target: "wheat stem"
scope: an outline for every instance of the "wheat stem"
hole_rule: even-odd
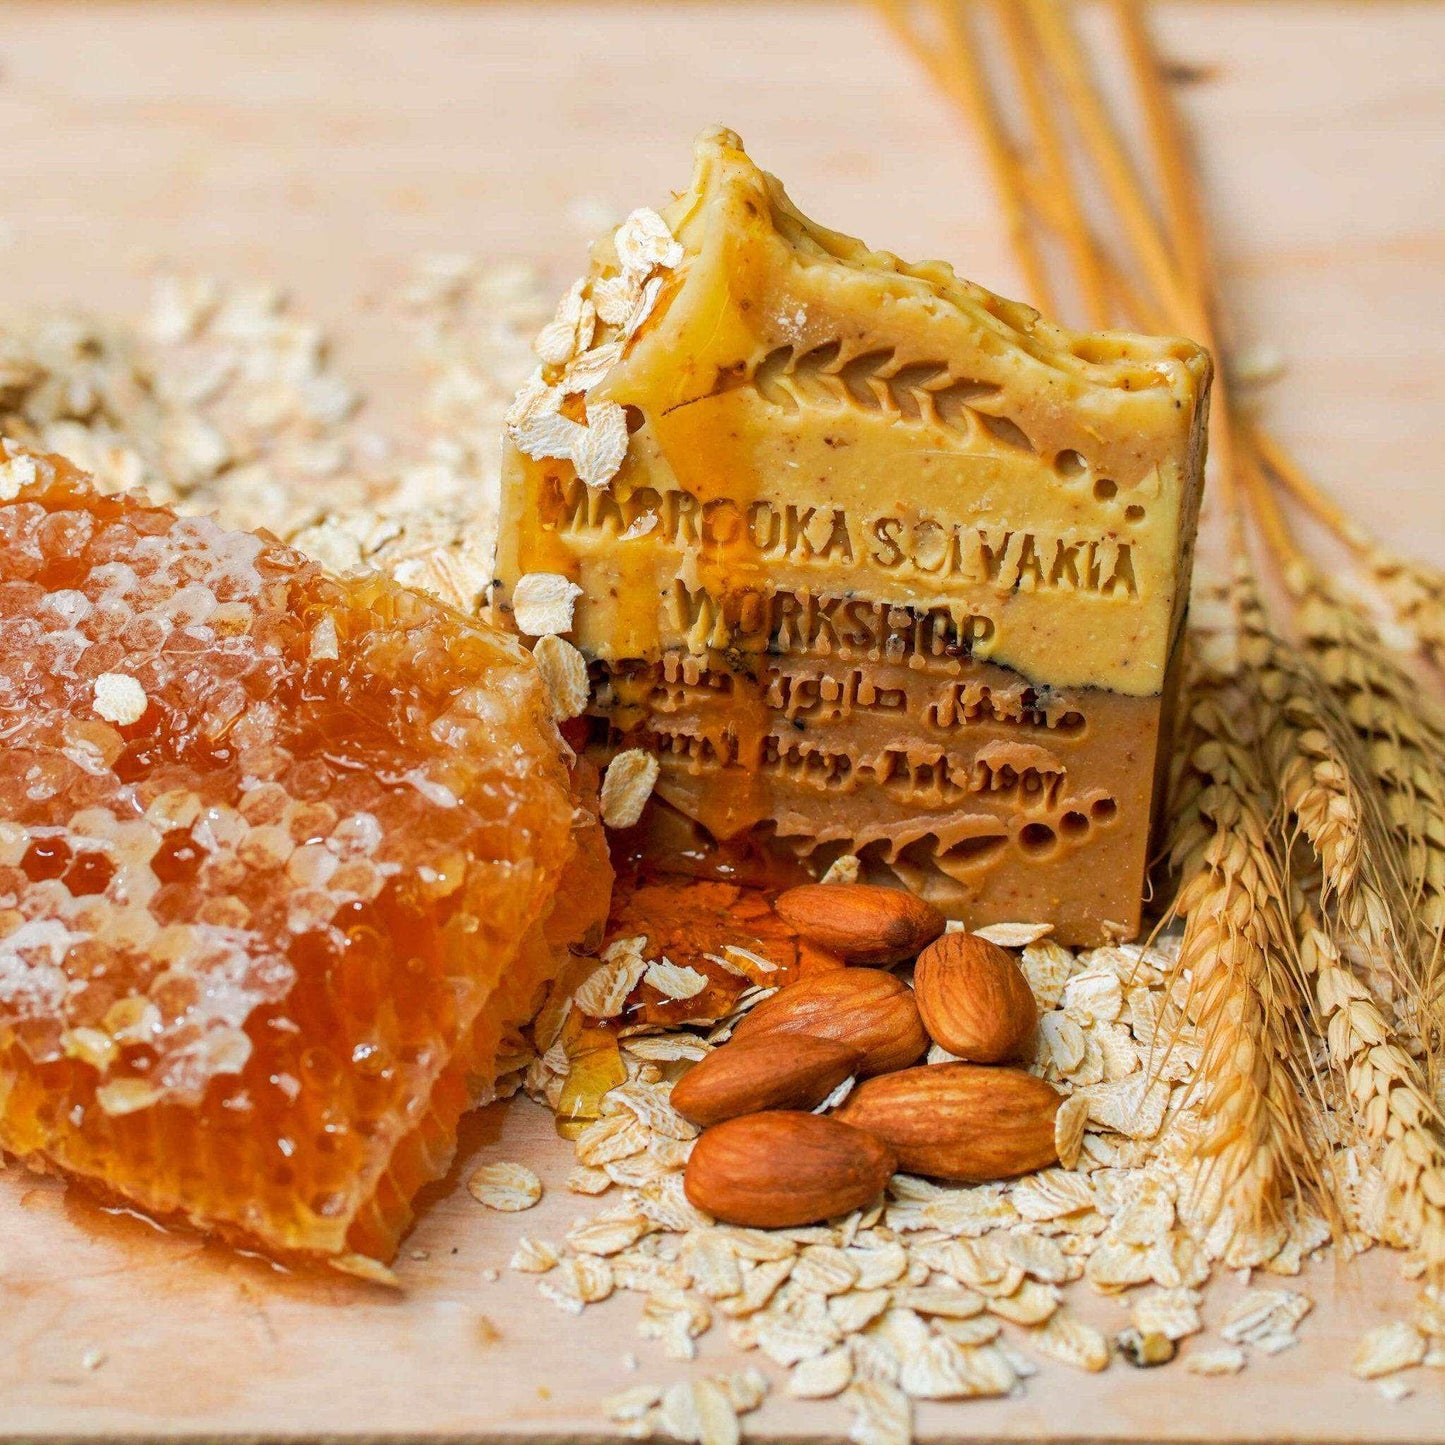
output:
[[[1369,1223],[1369,1232],[1391,1245],[1414,1250],[1428,1280],[1445,1283],[1445,1140],[1441,1117],[1418,1063],[1394,1039],[1392,1028],[1363,983],[1352,972],[1301,887],[1290,886],[1301,964],[1312,983],[1315,1007],[1324,1030],[1331,1063],[1341,1074],[1359,1131],[1376,1148],[1387,1196]]]
[[[1326,1195],[1318,1163],[1307,1142],[1312,1134],[1305,1101],[1313,1092],[1308,1062],[1307,1020],[1290,920],[1284,908],[1285,871],[1270,823],[1274,804],[1257,759],[1262,720],[1247,687],[1207,658],[1194,660],[1171,857],[1183,878],[1170,915],[1185,921],[1176,970],[1189,980],[1185,1008],[1204,1039],[1195,1085],[1203,1091],[1204,1130],[1196,1154],[1212,1165],[1212,1196],[1240,1225],[1272,1224],[1289,1193]]]
[[[1408,631],[1417,649],[1438,669],[1445,670],[1445,573],[1428,565],[1399,557],[1372,545],[1362,558],[1373,580],[1386,600],[1396,621]]]
[[[1015,0],[992,0],[992,9],[1016,75],[1036,145],[1047,190],[1064,222],[1060,229],[1068,251],[1087,318],[1092,326],[1101,329],[1109,327],[1112,316],[1106,273],[1096,244],[1086,225],[1070,224],[1068,218],[1083,214],[1061,132],[1047,90],[1032,55],[1033,41],[1024,11]]]
[[[1353,551],[1362,553],[1369,547],[1369,539],[1364,530],[1310,479],[1292,455],[1258,423],[1254,422],[1247,426],[1249,440],[1272,475],[1324,525]]]
[[[965,18],[948,0],[933,0],[932,7],[943,32],[944,44],[942,51],[933,50],[913,29],[901,0],[876,0],[877,6],[890,28],[950,99],[963,109],[982,139],[986,157],[1004,213],[1008,234],[1033,304],[1051,312],[1054,300],[1048,274],[1035,244],[1026,206],[1024,188],[1016,183],[1018,168],[1013,146],[993,115],[988,88],[971,42]]]
[[[1417,1004],[1419,1030],[1434,1062],[1445,1048],[1445,970],[1442,966],[1442,943],[1445,939],[1445,717],[1383,641],[1368,615],[1340,595],[1334,583],[1298,549],[1268,487],[1257,475],[1250,478],[1250,497],[1267,539],[1281,563],[1285,582],[1295,602],[1295,619],[1301,645],[1357,741],[1367,774],[1383,800],[1384,826],[1375,848],[1376,857],[1391,858],[1400,883],[1395,916],[1405,920],[1393,960],[1397,979]]]
[[[1372,578],[1394,617],[1411,635],[1418,650],[1437,668],[1445,668],[1445,572],[1429,565],[1396,556],[1372,541],[1370,536],[1310,479],[1291,454],[1256,423],[1247,423],[1247,439],[1271,475],[1353,553]]]
[[[1195,303],[1180,287],[1171,257],[1145,193],[1089,73],[1087,62],[1063,6],[1056,0],[1023,0],[1031,23],[1048,58],[1084,144],[1102,180],[1110,200],[1125,227],[1151,288],[1173,314],[1194,317]],[[1196,325],[1191,328],[1197,333],[1203,328]]]

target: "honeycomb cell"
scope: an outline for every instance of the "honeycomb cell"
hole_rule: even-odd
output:
[[[0,454],[0,883],[0,1147],[163,1216],[178,1216],[278,1254],[391,1256],[419,1186],[445,1171],[459,1116],[496,1078],[498,1041],[528,1016],[565,950],[604,919],[612,876],[582,773],[558,734],[532,661],[513,641],[377,576],[338,581],[276,541],[154,507],[133,496],[100,496],[62,459]]]

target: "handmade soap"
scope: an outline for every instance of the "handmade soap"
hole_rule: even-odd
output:
[[[640,746],[656,751],[662,766],[639,846],[663,864],[699,869],[774,855],[817,871],[842,851],[860,855],[867,876],[898,879],[972,925],[1010,919],[1053,922],[1058,939],[1082,944],[1136,932],[1200,496],[1210,358],[1188,340],[1069,332],[958,277],[942,262],[911,265],[808,221],[725,130],[701,138],[691,187],[660,213],[638,212],[594,248],[591,274],[568,294],[537,346],[543,364],[509,413],[498,568],[500,607],[523,576],[543,573],[576,591],[570,637],[590,663],[597,752]]]
[[[162,1215],[177,1215],[280,1254],[387,1259],[410,1218],[413,1194],[448,1165],[459,1115],[508,1067],[506,1030],[526,1020],[571,943],[605,919],[611,875],[595,816],[577,793],[537,670],[515,641],[377,576],[338,581],[276,541],[89,488],[63,460],[0,451],[0,967],[0,1147]]]

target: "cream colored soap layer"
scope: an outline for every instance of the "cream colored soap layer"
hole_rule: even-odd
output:
[[[536,461],[508,448],[501,572],[504,583],[526,571],[558,571],[580,582],[587,598],[574,639],[600,659],[657,658],[670,648],[763,650],[793,608],[803,627],[828,634],[839,606],[854,596],[906,606],[930,619],[925,647],[960,650],[1057,686],[1097,686],[1140,697],[1159,692],[1182,602],[1197,503],[1209,361],[1194,345],[1118,334],[1075,336],[932,265],[912,267],[806,222],[725,131],[702,140],[692,188],[664,214],[684,248],[650,321],[592,396],[631,408],[635,430],[623,465],[607,489],[587,492],[565,461]],[[724,598],[750,601],[731,629],[723,624]],[[865,653],[869,626],[854,621],[852,636]],[[882,657],[889,630],[872,627]],[[605,270],[612,256],[604,243],[595,260]]]

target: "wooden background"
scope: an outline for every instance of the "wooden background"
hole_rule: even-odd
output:
[[[418,251],[456,251],[537,260],[560,280],[580,271],[589,214],[657,202],[686,179],[690,136],[713,119],[733,124],[807,211],[907,256],[943,255],[981,283],[1018,291],[978,152],[868,11],[847,4],[649,5],[11,4],[0,19],[0,317],[66,306],[132,314],[157,264],[281,282],[344,338],[343,359],[392,418],[406,406],[397,322],[384,303]],[[632,1333],[638,1302],[624,1296],[573,1320],[535,1295],[535,1281],[500,1270],[520,1232],[558,1234],[590,1205],[559,1188],[570,1153],[530,1104],[471,1120],[453,1179],[436,1191],[400,1263],[404,1296],[339,1279],[308,1280],[89,1205],[54,1182],[0,1172],[0,1437],[565,1439],[602,1434],[596,1400],[627,1383],[675,1378],[681,1370]],[[1261,3],[1222,6],[1179,0],[1157,17],[1168,51],[1203,73],[1181,93],[1198,133],[1240,340],[1283,352],[1288,369],[1267,394],[1267,415],[1321,478],[1398,547],[1445,563],[1440,457],[1445,454],[1445,8],[1431,4]],[[1305,1345],[1223,1381],[1118,1366],[1096,1378],[1049,1366],[1021,1399],[923,1408],[926,1439],[1195,1440],[1445,1440],[1445,1393],[1437,1370],[1397,1405],[1342,1373],[1359,1333],[1404,1308],[1392,1261],[1377,1255],[1343,1277],[1316,1271]],[[531,1215],[486,1213],[456,1182],[482,1158],[528,1158],[555,1187]],[[845,1427],[842,1409],[776,1399],[747,1423],[768,1440],[834,1440]],[[708,1365],[728,1364],[719,1332],[702,1342]],[[1117,1328],[1124,1312],[1097,1300],[1095,1320]],[[1217,1320],[1235,1285],[1209,1305]]]

